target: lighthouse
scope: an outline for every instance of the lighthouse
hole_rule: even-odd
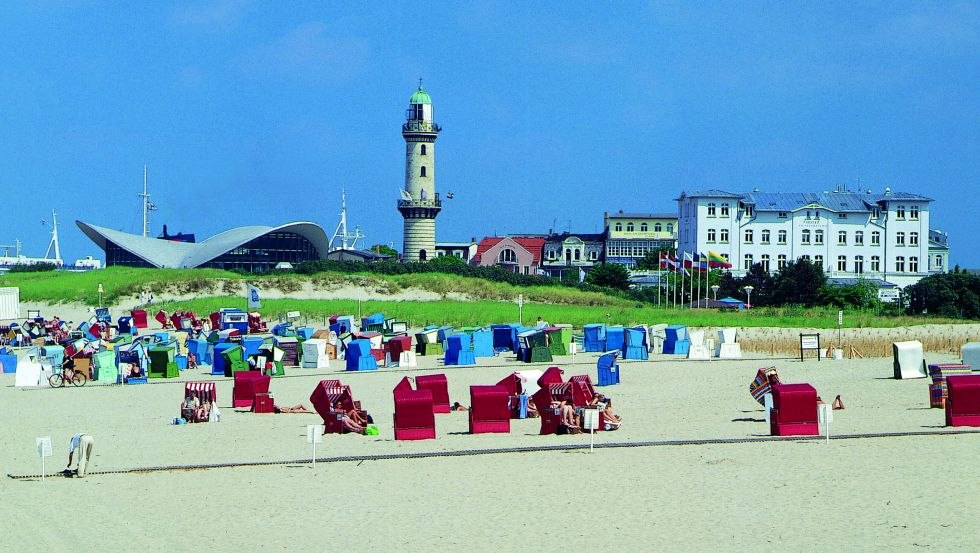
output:
[[[420,78],[418,90],[412,94],[406,114],[406,119],[401,128],[406,147],[405,182],[397,205],[404,221],[403,245],[402,256],[403,261],[426,261],[435,256],[435,220],[441,209],[441,201],[435,187],[435,141],[441,129],[433,120],[433,108],[430,96],[422,87]]]

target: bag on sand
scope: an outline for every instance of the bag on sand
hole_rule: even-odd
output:
[[[365,429],[364,435],[378,435],[381,433],[380,432],[377,426],[373,425],[368,425]]]

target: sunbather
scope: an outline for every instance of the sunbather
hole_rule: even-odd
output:
[[[365,425],[354,420],[351,416],[352,411],[360,420],[359,416],[354,410],[346,411],[341,406],[340,401],[336,401],[331,407],[331,412],[338,412],[343,413],[342,422],[346,431],[359,433],[360,434],[364,434]]]
[[[468,408],[458,402],[454,402],[452,406],[450,407],[451,411],[468,411]]]
[[[563,400],[557,403],[560,409],[561,419],[561,423],[571,428],[578,428],[580,425],[576,416],[574,407],[569,400]]]
[[[208,422],[209,420],[211,408],[211,401],[202,401],[195,413],[195,420],[190,422]]]
[[[194,353],[189,352],[187,356],[188,367],[189,369],[193,369],[198,368],[196,356]]]
[[[297,404],[290,407],[286,407],[274,406],[274,413],[313,413],[309,410],[302,404]]]
[[[181,405],[181,416],[188,422],[195,422],[197,419],[197,415],[200,405],[196,396],[197,395],[193,395],[186,396]]]

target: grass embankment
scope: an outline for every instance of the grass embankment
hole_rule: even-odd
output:
[[[212,312],[222,307],[244,307],[244,281],[252,282],[263,290],[276,290],[286,295],[306,289],[327,291],[351,287],[362,288],[376,295],[392,295],[407,289],[425,290],[450,298],[462,296],[473,301],[446,299],[435,301],[363,301],[360,305],[360,314],[380,312],[418,326],[426,324],[479,325],[518,321],[517,295],[525,296],[524,322],[530,324],[539,316],[553,323],[569,323],[578,327],[589,323],[630,324],[666,322],[701,327],[741,326],[752,327],[808,327],[832,329],[837,327],[837,308],[760,308],[742,311],[683,309],[663,309],[608,295],[562,287],[521,287],[478,279],[435,273],[392,275],[322,273],[312,276],[289,274],[248,277],[232,272],[209,269],[149,269],[111,267],[106,269],[81,273],[55,272],[8,274],[0,277],[0,286],[19,286],[22,301],[99,305],[98,285],[104,285],[103,304],[134,305],[142,290],[152,291],[158,300],[171,295],[196,297],[187,301],[159,303],[160,307],[170,311],[175,309],[192,310],[200,314]],[[266,299],[260,311],[270,320],[288,311],[299,311],[313,322],[331,314],[358,314],[357,300]],[[967,321],[926,317],[895,317],[847,310],[844,319],[844,328],[878,327],[882,328],[928,324],[962,323]]]

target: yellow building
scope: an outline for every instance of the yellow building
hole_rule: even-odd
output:
[[[676,249],[678,219],[676,214],[664,213],[625,213],[621,210],[612,214],[606,212],[604,216],[605,244],[605,262],[634,267],[637,261],[649,252],[654,252],[663,248]]]

